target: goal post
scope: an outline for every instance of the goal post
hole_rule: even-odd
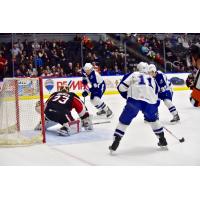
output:
[[[13,145],[26,145],[38,143],[46,143],[45,132],[44,104],[42,78],[4,78],[3,83],[2,89],[0,92],[0,146]],[[35,109],[36,101],[40,101],[40,115]],[[41,130],[35,130],[35,128],[41,121]]]

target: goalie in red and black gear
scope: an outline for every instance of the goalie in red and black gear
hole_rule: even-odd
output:
[[[77,113],[81,119],[83,127],[88,130],[92,130],[93,129],[91,120],[87,109],[85,105],[81,100],[75,93],[71,92],[69,92],[69,88],[68,85],[62,85],[59,92],[54,92],[48,99],[45,103],[45,111],[44,111],[46,119],[60,124],[63,126],[58,132],[62,134],[60,135],[69,135],[69,124],[75,120],[72,115],[71,112],[74,108]]]

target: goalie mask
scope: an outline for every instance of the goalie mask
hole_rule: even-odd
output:
[[[63,84],[60,88],[60,92],[67,93],[69,92],[69,88],[70,89],[68,84]]]

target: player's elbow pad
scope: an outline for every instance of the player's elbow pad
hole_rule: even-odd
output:
[[[123,88],[121,84],[120,83],[117,87],[117,89],[119,93],[123,92]]]
[[[118,91],[121,92],[127,92],[128,88],[128,87],[125,83],[121,82],[117,87]]]
[[[120,83],[117,87],[117,89],[120,94],[123,98],[127,99],[127,91],[121,91],[121,88],[122,90]]]

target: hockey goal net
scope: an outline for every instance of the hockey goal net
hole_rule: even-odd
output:
[[[40,143],[45,142],[44,115],[36,112],[35,107],[37,101],[40,101],[41,105],[41,113],[44,113],[42,85],[42,79],[38,78],[5,78],[3,82],[3,86],[0,92],[0,146],[9,145],[28,145],[36,143]],[[41,130],[35,130],[35,128],[41,120]]]

